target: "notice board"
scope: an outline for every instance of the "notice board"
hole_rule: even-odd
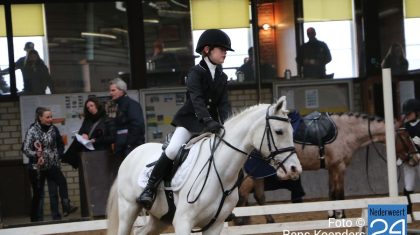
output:
[[[303,116],[314,111],[325,112],[347,112],[353,110],[353,86],[352,79],[342,79],[328,80],[324,79],[310,80],[304,80],[292,79],[290,80],[273,83],[273,97],[277,99],[282,96],[286,96],[287,104],[287,108],[291,110],[294,109],[299,111]]]
[[[108,92],[92,92],[88,93],[73,93],[63,94],[41,95],[26,95],[20,96],[20,108],[21,122],[22,142],[25,137],[26,132],[29,127],[35,120],[35,109],[40,106],[50,108],[53,116],[53,122],[58,128],[63,138],[66,150],[68,148],[77,132],[80,128],[83,121],[83,110],[86,99],[90,96],[95,96],[103,103],[108,114],[112,117],[115,113],[115,106],[111,99]],[[136,90],[130,90],[127,92],[130,97],[139,102],[139,92]],[[28,163],[27,157],[23,156],[24,163]]]
[[[141,104],[144,110],[144,116],[146,132],[146,142],[157,142],[162,143],[165,139],[167,134],[173,132],[175,128],[171,124],[174,115],[186,101],[186,87],[176,87],[172,88],[160,88],[146,89],[140,90],[140,96]]]

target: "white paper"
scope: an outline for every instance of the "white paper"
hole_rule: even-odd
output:
[[[77,141],[87,148],[87,149],[91,150],[95,150],[95,149],[91,141],[89,140],[84,139],[80,134],[75,134]]]

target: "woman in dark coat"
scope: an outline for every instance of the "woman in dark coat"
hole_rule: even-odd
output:
[[[81,127],[77,133],[85,139],[91,141],[95,150],[107,150],[112,151],[112,145],[115,141],[115,136],[116,134],[115,129],[114,120],[108,117],[104,108],[100,103],[95,97],[91,97],[86,100],[84,107],[84,119]],[[69,148],[64,155],[63,162],[69,163],[75,168],[79,168],[79,156],[82,151],[90,151],[75,139],[72,143]]]
[[[24,94],[45,94],[46,88],[49,87],[52,94],[53,93],[52,80],[47,67],[40,57],[36,50],[29,50],[26,59],[22,68],[21,67],[24,84]]]
[[[181,145],[188,141],[193,135],[205,131],[218,133],[222,127],[223,122],[227,119],[230,109],[227,91],[227,75],[222,71],[221,67],[226,57],[227,51],[233,51],[230,39],[227,34],[218,29],[210,29],[203,32],[198,41],[196,51],[202,55],[202,59],[199,64],[193,67],[188,74],[186,83],[187,87],[186,102],[175,115],[172,123],[176,128],[169,144],[154,167],[146,187],[143,192],[137,200],[137,202],[142,204],[146,210],[150,210],[154,201],[157,187],[166,174],[170,172],[175,158]]]

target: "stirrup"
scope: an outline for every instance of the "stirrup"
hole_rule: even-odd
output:
[[[152,207],[154,203],[156,196],[156,192],[149,188],[148,190],[147,187],[137,199],[136,197],[136,202],[143,206],[146,210],[150,210]],[[148,194],[147,195],[147,198],[141,198],[145,196],[144,194]]]

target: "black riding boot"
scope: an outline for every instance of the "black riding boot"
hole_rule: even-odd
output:
[[[157,187],[164,177],[171,171],[173,164],[173,160],[169,159],[166,155],[164,151],[156,164],[153,169],[149,179],[146,187],[142,193],[136,200],[136,202],[143,205],[143,206],[146,210],[150,210],[152,206],[155,199]]]
[[[409,195],[415,192],[413,191],[407,191],[405,188],[404,190],[404,194],[407,198],[408,199],[407,214],[408,216],[408,214],[412,214],[412,205],[411,200]]]

